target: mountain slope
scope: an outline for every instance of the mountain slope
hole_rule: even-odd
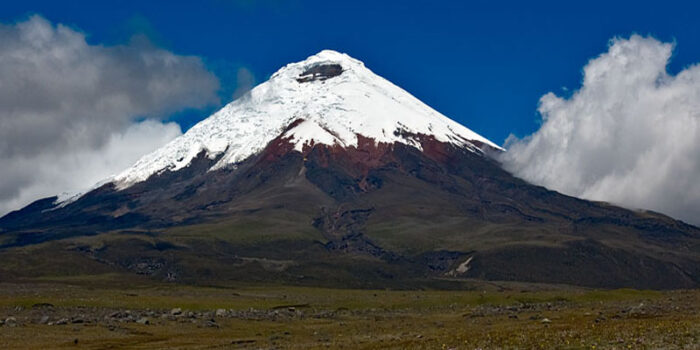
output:
[[[370,72],[357,60],[326,50],[302,62],[288,65],[242,99],[231,104],[105,184],[73,200],[59,203],[54,199],[44,199],[0,219],[0,258],[13,259],[29,251],[56,258],[54,266],[65,266],[64,273],[89,265],[193,283],[258,280],[320,285],[364,287],[395,287],[443,286],[472,278],[570,284],[601,287],[671,288],[696,287],[700,282],[700,229],[658,214],[633,211],[570,197],[515,179],[486,154],[501,151],[498,146],[430,109],[404,91]],[[47,271],[25,267],[20,271],[7,268],[0,275],[43,275]]]

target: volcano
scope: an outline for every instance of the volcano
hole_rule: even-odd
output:
[[[655,212],[629,210],[608,204],[572,198],[528,183],[503,170],[497,160],[504,149],[436,111],[343,53],[327,50],[278,70],[270,79],[191,128],[186,133],[90,191],[70,198],[47,197],[0,219],[0,259],[21,259],[30,256],[46,256],[48,263],[14,268],[0,266],[0,279],[59,274],[123,272],[188,283],[215,283],[219,281],[271,281],[300,284],[352,287],[385,287],[452,286],[475,280],[513,281],[566,284],[595,287],[683,288],[700,286],[700,229]]]

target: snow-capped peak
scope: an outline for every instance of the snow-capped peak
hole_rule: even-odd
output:
[[[163,171],[170,170],[174,171],[186,167],[202,150],[212,159],[222,156],[212,169],[234,165],[259,152],[272,140],[281,135],[294,144],[295,149],[301,151],[305,144],[337,144],[347,147],[358,145],[358,134],[382,143],[398,142],[420,147],[415,141],[403,135],[420,134],[433,136],[437,140],[476,150],[473,141],[499,149],[497,145],[432,109],[405,91],[367,69],[362,62],[336,51],[325,50],[300,62],[290,64],[280,69],[267,81],[257,86],[245,95],[227,105],[160,149],[141,158],[135,165],[113,178],[118,188],[123,189]]]

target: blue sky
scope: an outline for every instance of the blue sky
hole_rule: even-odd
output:
[[[129,42],[133,36],[145,36],[156,45],[182,55],[199,55],[222,82],[220,96],[225,103],[236,88],[236,73],[240,66],[250,70],[259,83],[284,64],[302,59],[326,47],[341,51],[364,61],[369,68],[407,90],[431,106],[499,144],[511,133],[521,137],[533,132],[540,127],[536,110],[539,97],[550,91],[563,96],[580,86],[582,67],[591,59],[607,51],[608,40],[616,36],[628,37],[632,33],[649,34],[663,41],[675,41],[678,45],[671,62],[670,71],[675,72],[700,59],[700,28],[695,18],[700,9],[696,3],[586,1],[545,3],[485,1],[424,2],[418,1],[235,1],[215,0],[191,2],[165,1],[122,1],[117,6],[98,1],[66,1],[27,1],[4,3],[0,12],[0,22],[11,23],[23,20],[32,14],[39,14],[55,23],[63,23],[86,33],[91,44],[111,45]],[[171,116],[185,128],[208,115],[216,106],[207,109],[190,111]]]

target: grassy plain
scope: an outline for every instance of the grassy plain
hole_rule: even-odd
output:
[[[5,323],[0,329],[0,349],[220,349],[239,348],[262,349],[647,349],[696,349],[700,347],[700,291],[681,291],[593,290],[551,286],[475,282],[471,291],[411,290],[361,290],[261,285],[195,286],[157,283],[123,275],[105,275],[100,278],[93,276],[35,280],[0,284],[0,317]]]

